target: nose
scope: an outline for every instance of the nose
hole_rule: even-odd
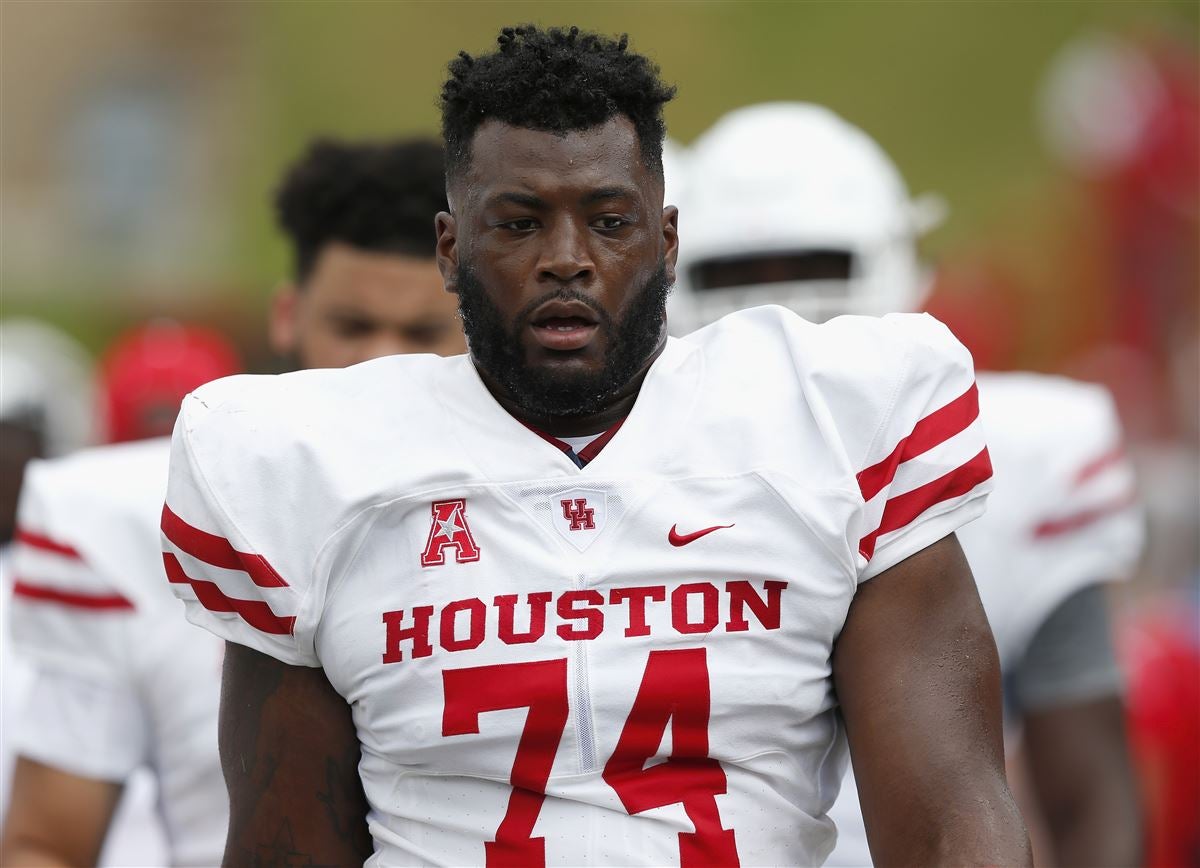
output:
[[[543,236],[545,240],[538,266],[538,280],[565,283],[589,279],[594,271],[594,264],[589,251],[587,227],[577,225],[576,221],[569,219],[560,219],[547,228]]]

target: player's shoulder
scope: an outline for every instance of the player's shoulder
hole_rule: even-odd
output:
[[[918,373],[924,368],[941,366],[972,367],[969,354],[942,323],[927,314],[890,314],[882,317],[840,316],[822,323],[813,323],[781,306],[768,305],[735,312],[685,338],[711,354],[755,362],[765,355],[785,359],[801,377],[833,378],[838,380],[871,379],[893,379],[900,373]]]
[[[431,462],[425,459],[440,438],[428,435],[439,418],[437,386],[448,378],[442,373],[465,362],[429,356],[393,356],[342,369],[317,369],[272,376],[238,376],[209,383],[188,396],[176,426],[162,527],[166,573],[171,590],[186,603],[189,619],[227,640],[239,642],[295,665],[317,665],[312,639],[322,610],[327,572],[318,565],[327,541],[367,508],[406,491],[410,480]],[[286,505],[288,521],[279,521],[280,504]]]
[[[927,314],[893,314],[882,317],[842,316],[823,323],[811,323],[783,307],[769,306],[739,311],[684,339],[699,345],[705,353],[710,382],[727,383],[735,391],[741,382],[768,382],[780,390],[790,383],[799,389],[805,405],[828,419],[865,448],[874,434],[888,440],[891,427],[909,428],[920,416],[970,392],[973,399],[974,370],[970,354],[943,324]]]
[[[160,562],[156,550],[158,522],[167,485],[170,441],[166,437],[132,443],[95,447],[62,457],[32,462],[22,482],[15,555],[17,568],[31,586],[53,591],[57,600],[128,599],[137,609],[164,600]]]
[[[999,454],[1008,451],[1038,455],[1038,463],[1044,466],[1056,455],[1059,463],[1080,463],[1107,449],[1118,447],[1121,439],[1121,428],[1112,396],[1105,387],[1061,376],[1029,372],[982,373],[978,379],[981,410],[990,441]]]
[[[52,511],[55,520],[73,524],[80,517],[94,514],[98,509],[108,513],[124,511],[126,515],[152,514],[161,503],[166,484],[171,439],[163,437],[141,441],[93,447],[60,457],[34,460],[27,468],[22,483],[23,501],[43,504]]]
[[[199,540],[215,533],[237,552],[251,551],[272,559],[293,584],[310,569],[320,544],[348,519],[370,505],[406,492],[441,453],[443,438],[432,432],[443,423],[440,389],[465,362],[463,357],[389,356],[344,369],[316,369],[278,375],[242,375],[208,383],[187,397],[175,429],[163,531],[176,545],[189,534]],[[275,503],[304,504],[288,523],[278,523]]]
[[[982,372],[978,377],[982,403],[999,411],[1007,411],[1010,416],[1046,417],[1055,424],[1090,426],[1098,420],[1109,420],[1114,412],[1114,403],[1111,395],[1105,387],[1059,375],[1019,371],[1015,372]],[[1055,413],[1044,413],[1053,408]]]
[[[396,449],[414,436],[423,422],[435,417],[441,373],[457,360],[428,355],[387,356],[347,368],[306,370],[274,375],[239,375],[214,381],[189,394],[184,400],[175,434],[177,447],[184,446],[201,465],[214,463],[234,467],[252,461],[272,461],[278,457],[292,463],[298,454],[311,461],[322,462],[327,456],[359,448],[369,451],[385,445],[374,432],[389,431],[388,448]]]
[[[923,314],[898,314],[881,317],[844,316],[819,324],[805,320],[785,308],[768,306],[736,312],[685,338],[703,358],[708,402],[723,414],[731,407],[777,431],[790,431],[790,450],[795,454],[798,430],[812,431],[832,459],[824,463],[858,489],[857,474],[890,458],[899,460],[898,448],[929,415],[939,414],[924,426],[925,434],[915,442],[927,449],[963,433],[961,448],[974,457],[984,448],[976,435],[978,410],[971,355],[938,320]],[[870,487],[863,497],[872,498],[882,490]]]
[[[101,487],[118,480],[141,480],[147,477],[164,477],[170,444],[168,436],[145,440],[91,447],[59,457],[34,460],[29,466],[27,484],[48,489]]]
[[[254,435],[262,425],[305,431],[315,427],[325,413],[335,412],[348,405],[363,406],[362,399],[388,397],[373,408],[381,414],[427,393],[430,380],[448,360],[432,355],[405,355],[383,357],[346,368],[311,369],[272,375],[236,375],[209,382],[188,395],[183,404],[183,419],[187,432],[213,427],[232,434]]]

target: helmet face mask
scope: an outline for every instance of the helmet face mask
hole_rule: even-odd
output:
[[[747,306],[778,303],[817,323],[842,314],[876,315],[919,309],[930,281],[917,256],[916,238],[940,219],[940,207],[928,200],[912,200],[896,167],[873,140],[826,109],[802,103],[777,103],[746,107],[727,114],[695,142],[683,166],[688,174],[681,203],[681,242],[677,287],[671,310],[671,329],[679,335]]]

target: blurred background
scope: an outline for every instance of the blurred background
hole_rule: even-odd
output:
[[[914,193],[937,192],[949,206],[949,216],[924,244],[940,276],[930,309],[953,326],[984,368],[1053,371],[1104,382],[1115,391],[1131,441],[1156,447],[1142,452],[1148,491],[1167,490],[1164,520],[1188,529],[1173,546],[1150,548],[1169,562],[1151,572],[1177,576],[1195,570],[1197,397],[1198,205],[1200,198],[1200,75],[1196,51],[1200,6],[1192,2],[935,3],[615,2],[605,4],[430,2],[5,2],[0,3],[0,316],[34,316],[63,328],[96,356],[127,326],[158,315],[217,328],[235,344],[250,370],[276,370],[261,337],[265,305],[289,267],[270,209],[270,194],[285,167],[315,134],[373,138],[438,130],[437,98],[446,63],[459,49],[484,50],[501,26],[525,20],[631,33],[635,47],[655,57],[680,94],[666,109],[670,135],[685,145],[727,110],[765,100],[803,100],[827,105],[875,138],[895,159]]]
[[[1150,516],[1150,539],[1141,574],[1126,590],[1128,611],[1185,612],[1184,632],[1194,637],[1200,530],[1197,369],[1200,365],[1200,68],[1196,59],[1200,5],[1193,2],[917,3],[637,2],[586,3],[360,2],[30,2],[0,1],[0,317],[33,317],[59,327],[99,360],[117,335],[150,318],[167,317],[217,330],[232,342],[250,370],[278,370],[262,339],[266,302],[289,268],[268,202],[282,170],[317,134],[377,138],[438,130],[437,98],[446,62],[460,50],[483,51],[501,26],[526,20],[631,34],[633,47],[654,57],[680,93],[666,111],[671,136],[685,145],[730,108],[768,100],[803,100],[827,105],[874,137],[895,159],[914,193],[936,192],[949,206],[949,218],[927,239],[925,253],[939,274],[930,309],[948,322],[975,353],[980,368],[1058,372],[1107,384],[1117,397]]]
[[[1195,228],[1195,129],[1172,158],[1160,141],[1168,116],[1196,97],[1196,3],[1185,2],[1011,4],[692,2],[573,4],[548,3],[228,2],[5,2],[0,5],[0,99],[3,105],[0,226],[0,270],[6,315],[29,312],[61,324],[95,352],[130,320],[154,311],[210,320],[243,341],[252,365],[263,364],[257,330],[264,298],[286,271],[284,248],[273,227],[267,196],[283,168],[315,133],[376,137],[437,130],[436,99],[446,63],[459,49],[485,49],[501,25],[530,20],[631,33],[635,47],[655,57],[680,94],[667,110],[671,135],[686,144],[724,112],[750,102],[783,99],[825,103],[873,136],[894,157],[915,192],[935,191],[947,199],[952,215],[930,239],[928,254],[947,265],[966,259],[988,273],[960,277],[962,294],[978,279],[1004,283],[1016,323],[1013,345],[995,349],[1006,364],[1051,369],[1119,331],[1122,297],[1107,235],[1132,229],[1109,224],[1102,197],[1162,196],[1137,208],[1162,208]],[[1192,272],[1173,275],[1180,285],[1156,288],[1139,323],[1125,323],[1125,331],[1159,328],[1164,317],[1195,312],[1195,248],[1189,243]],[[1163,174],[1143,181],[1157,190],[1132,191],[1120,172]]]

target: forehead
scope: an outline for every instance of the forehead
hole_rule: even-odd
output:
[[[470,164],[463,178],[466,197],[472,201],[481,201],[491,194],[505,190],[521,190],[552,195],[557,191],[568,193],[612,186],[630,187],[648,194],[655,188],[655,178],[644,166],[637,132],[628,118],[618,114],[604,123],[591,128],[561,134],[512,126],[492,119],[479,126],[472,140]]]
[[[441,278],[434,258],[362,250],[336,241],[323,248],[306,286],[306,291],[317,304],[384,312],[399,316],[408,311],[417,311],[450,298],[443,290]]]

